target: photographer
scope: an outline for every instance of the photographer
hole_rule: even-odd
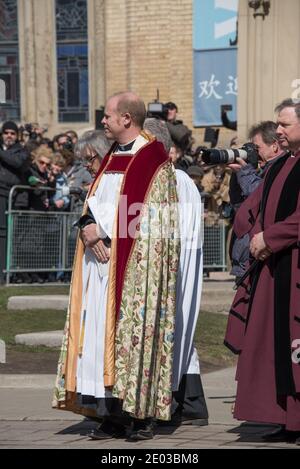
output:
[[[228,165],[232,170],[236,172],[237,176],[237,181],[241,189],[243,197],[246,197],[252,193],[259,185],[266,171],[275,159],[284,154],[284,150],[280,144],[279,146],[278,138],[276,134],[277,124],[271,121],[265,121],[252,127],[249,132],[249,138],[256,147],[258,153],[260,170],[258,171],[249,163],[239,158],[238,158],[236,163]]]
[[[30,191],[29,196],[29,208],[38,211],[45,211],[49,210],[50,203],[49,202],[49,198],[52,194],[47,191],[42,189],[44,185],[46,187],[56,188],[56,183],[55,178],[50,171],[53,154],[49,148],[43,147],[39,147],[32,153],[33,161],[27,173],[27,184],[36,188],[34,191]]]
[[[243,201],[253,192],[254,192],[261,183],[266,172],[273,163],[286,152],[279,143],[278,138],[276,134],[277,124],[271,121],[265,121],[253,126],[249,132],[249,139],[257,148],[259,167],[258,171],[254,165],[238,157],[235,163],[227,165],[235,172],[231,177],[230,186],[230,200],[235,212],[237,211]],[[246,264],[249,258],[249,238],[248,234],[238,239],[233,231],[231,240],[230,255],[232,263],[232,267],[231,274],[235,275],[237,280],[242,276],[245,271]]]
[[[28,123],[20,127],[20,140],[22,145],[27,147],[29,145],[33,142],[40,144],[43,138],[43,134],[48,130],[42,127],[41,127],[37,124]]]
[[[172,139],[176,146],[181,150],[183,154],[188,151],[190,151],[193,142],[192,137],[192,131],[185,125],[184,125],[182,120],[178,120],[177,117],[178,108],[176,104],[172,102],[167,102],[164,106],[167,111],[167,117],[166,117],[168,129],[170,133]]]

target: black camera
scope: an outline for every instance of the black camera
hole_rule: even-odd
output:
[[[256,169],[258,165],[259,156],[256,147],[253,143],[248,142],[243,145],[240,149],[208,149],[203,151],[202,155],[202,159],[205,164],[212,165],[216,165],[220,164],[223,165],[227,165],[232,163],[236,163],[236,159],[240,158],[249,163]]]
[[[69,152],[73,152],[74,146],[72,141],[70,137],[68,137],[68,138],[62,145],[62,150],[65,150]]]
[[[166,121],[168,116],[168,107],[164,104],[156,100],[153,102],[148,103],[147,110],[147,117],[149,117],[161,119]]]
[[[28,123],[23,126],[21,126],[19,130],[22,132],[27,132],[30,140],[37,140],[38,136],[38,135],[34,130],[34,128],[32,124],[30,123]]]

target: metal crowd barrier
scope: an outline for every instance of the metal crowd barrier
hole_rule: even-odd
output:
[[[219,223],[211,226],[204,223],[204,232],[203,255],[203,268],[207,270],[227,270],[226,253],[226,229],[227,227],[223,221],[224,220],[219,220]]]
[[[13,208],[13,200],[14,192],[19,189],[34,190],[26,186],[14,186],[10,191],[8,200],[7,221],[7,238],[6,261],[6,285],[10,284],[13,274],[17,273],[60,272],[70,272],[72,268],[77,236],[77,228],[73,225],[81,215],[76,212],[58,212],[51,211],[43,212],[32,210],[19,210]],[[226,258],[225,225],[221,223],[213,226],[204,226],[204,244],[203,249],[204,257],[203,262],[205,270],[226,270]],[[43,187],[42,190],[56,191],[53,189]]]
[[[15,186],[11,188],[8,199],[7,222],[7,238],[6,261],[6,285],[10,284],[12,275],[16,273],[61,272],[68,272],[72,270],[74,252],[76,246],[77,228],[73,226],[75,221],[79,218],[80,214],[76,212],[50,211],[22,210],[13,208],[13,202],[16,191],[23,190],[28,191],[38,189],[26,186]],[[54,193],[56,189],[44,187],[39,187],[38,190],[46,191]]]

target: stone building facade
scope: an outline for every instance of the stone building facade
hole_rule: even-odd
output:
[[[193,0],[87,0],[88,16],[88,69],[89,91],[88,95],[89,113],[88,122],[74,123],[60,123],[58,116],[55,0],[18,0],[19,59],[20,67],[20,114],[22,122],[37,122],[48,125],[49,135],[71,128],[80,131],[95,126],[95,109],[104,104],[107,97],[117,91],[131,89],[137,92],[148,103],[156,97],[156,90],[159,89],[161,102],[174,101],[179,105],[179,115],[189,127],[193,128]],[[263,119],[273,119],[273,107],[282,99],[297,93],[295,80],[300,79],[300,4],[299,0],[270,0],[270,13],[264,20],[260,17],[254,18],[248,0],[239,0],[238,79],[239,83],[238,104],[238,132],[241,140],[246,139],[247,129],[254,123]],[[226,145],[236,133],[222,129],[219,143]],[[192,129],[199,144],[203,136],[203,129]]]

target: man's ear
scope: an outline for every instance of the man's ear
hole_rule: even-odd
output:
[[[125,113],[122,115],[123,119],[124,125],[126,128],[130,127],[132,121],[130,113]]]

